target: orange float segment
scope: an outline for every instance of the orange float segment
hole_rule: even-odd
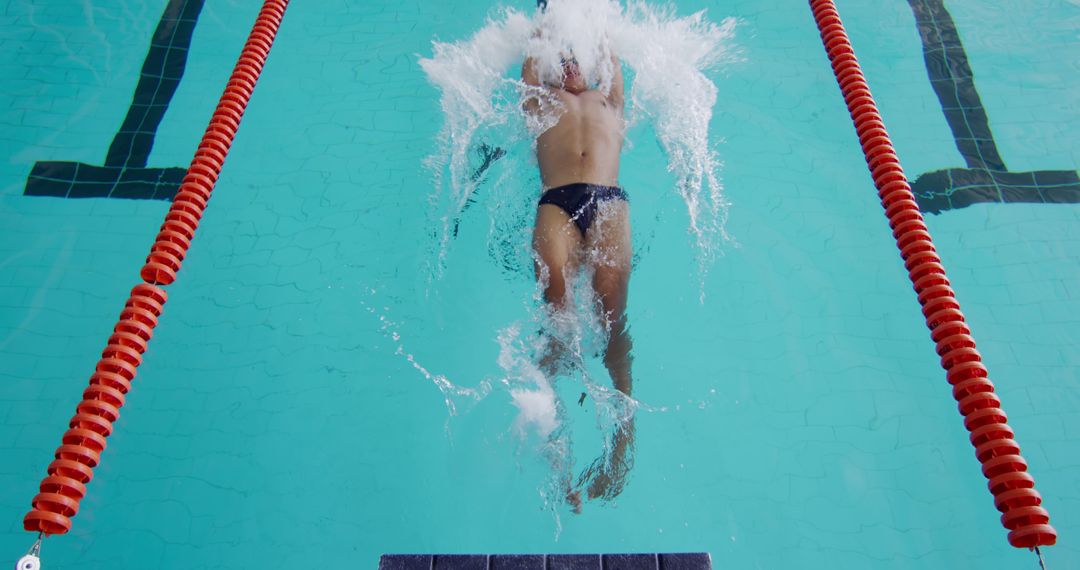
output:
[[[159,316],[168,297],[166,291],[153,285],[145,283],[140,283],[132,288],[128,303],[134,306],[139,306],[151,310]]]
[[[55,475],[49,475],[42,480],[40,487],[41,492],[55,493],[70,497],[77,501],[82,499],[85,496],[86,488],[84,484],[73,478]]]
[[[62,442],[67,445],[77,445],[87,447],[99,455],[106,448],[106,438],[96,432],[87,429],[74,427],[67,430],[62,437]]]
[[[48,475],[58,475],[73,479],[85,485],[92,479],[93,475],[92,469],[82,463],[75,461],[64,459],[56,459],[49,464],[47,471]]]
[[[105,437],[111,434],[112,430],[113,424],[100,416],[83,413],[76,413],[69,422],[69,427],[74,428],[85,428]]]
[[[71,525],[71,521],[69,517],[53,512],[46,510],[42,510],[35,508],[26,514],[24,518],[24,529],[33,532],[39,532],[48,535],[55,535],[64,534],[70,530]]]
[[[1043,525],[1047,524],[1049,520],[1049,516],[1046,510],[1038,506],[1030,506],[1028,507],[1020,507],[1007,510],[1001,516],[1002,525],[1011,530],[1018,530],[1026,526],[1033,525]]]
[[[78,511],[79,501],[73,498],[57,493],[43,493],[36,494],[32,502],[34,508],[53,512],[69,518],[75,515]]]
[[[157,284],[165,284],[175,282],[176,274],[176,270],[180,267],[177,263],[175,270],[169,263],[165,263],[156,259],[153,253],[148,258],[146,263],[140,271],[140,277],[149,282]]]
[[[133,305],[127,305],[121,312],[120,317],[121,321],[133,320],[146,325],[151,328],[156,327],[158,315],[147,309]]]
[[[1041,504],[1042,498],[1040,494],[1035,490],[1031,488],[1017,488],[999,494],[995,496],[995,506],[1003,513],[1015,508],[1037,506]]]
[[[98,465],[100,458],[100,454],[92,449],[81,445],[63,444],[57,448],[54,456],[57,459],[69,460],[78,462],[92,469]]]
[[[1008,533],[1008,539],[1011,545],[1017,548],[1032,548],[1036,549],[1040,546],[1046,546],[1056,544],[1056,530],[1048,524],[1029,524]]]

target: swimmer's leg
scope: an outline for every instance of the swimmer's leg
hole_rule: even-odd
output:
[[[586,246],[590,264],[594,270],[593,287],[598,299],[601,316],[609,334],[604,360],[615,388],[629,399],[632,391],[631,354],[632,344],[626,314],[628,287],[632,262],[632,250],[628,201],[613,199],[600,204],[598,217],[589,232]],[[590,499],[596,498],[611,499],[620,494],[633,463],[635,427],[632,407],[627,407],[628,412],[615,427],[609,451],[585,470],[578,484],[588,483],[588,495]],[[616,404],[631,406],[630,401]]]
[[[578,486],[587,486],[588,499],[600,498],[606,500],[614,499],[624,490],[626,479],[634,464],[634,441],[635,427],[632,415],[616,426],[612,439],[610,451],[598,458],[579,475]]]
[[[549,309],[555,313],[566,310],[571,304],[570,293],[570,282],[579,262],[583,241],[580,231],[563,209],[552,204],[539,205],[533,237],[535,275]],[[549,458],[559,477],[559,491],[576,514],[581,512],[581,493],[573,488],[573,462],[569,439],[569,432],[560,427],[553,435],[548,445]],[[541,358],[540,367],[549,377],[555,375],[566,348],[558,337],[549,335],[547,353]],[[560,414],[564,413],[559,403]]]
[[[552,492],[555,493],[554,500],[564,500],[570,505],[574,512],[580,514],[582,505],[581,492],[573,487],[573,454],[571,436],[571,432],[566,422],[566,413],[562,401],[557,398],[556,402],[557,414],[561,424],[549,435],[543,453],[551,465],[554,478],[552,482]]]
[[[632,387],[631,366],[632,341],[629,333],[626,312],[628,287],[632,262],[632,250],[629,215],[629,203],[623,200],[608,200],[600,203],[598,215],[587,236],[588,261],[594,271],[593,286],[599,305],[600,316],[609,334],[603,361],[611,376],[615,388],[627,396],[631,394]]]
[[[570,282],[578,264],[583,241],[581,234],[567,213],[562,209],[552,204],[541,204],[538,209],[533,238],[534,257],[536,278],[550,310],[556,313],[563,311],[570,305]],[[558,363],[566,349],[558,338],[551,336],[548,350],[540,363],[545,373],[552,377],[557,371]]]

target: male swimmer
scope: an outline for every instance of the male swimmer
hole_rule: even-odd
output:
[[[567,52],[562,59],[562,75],[557,81],[541,82],[536,61],[530,57],[524,62],[521,80],[560,101],[556,108],[557,122],[537,137],[536,150],[543,190],[538,205],[533,244],[536,255],[536,276],[542,285],[545,300],[555,312],[573,305],[568,285],[576,272],[586,270],[591,273],[597,308],[609,335],[603,361],[617,390],[629,397],[632,390],[630,339],[625,312],[632,257],[628,195],[619,185],[618,176],[625,128],[622,72],[618,57],[611,56],[613,77],[607,94],[588,85],[573,54]],[[620,494],[633,461],[633,417],[618,425],[608,454],[597,459],[581,474],[576,487],[587,485],[588,497],[609,499]],[[534,95],[525,99],[525,112],[535,115],[542,112],[540,98]],[[581,504],[580,490],[567,489],[567,500],[579,512]]]

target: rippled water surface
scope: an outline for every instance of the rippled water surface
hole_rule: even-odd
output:
[[[1033,554],[1009,547],[879,204],[810,12],[804,3],[587,4],[610,16],[612,34],[634,94],[620,179],[630,196],[634,259],[628,315],[633,339],[633,401],[614,392],[600,356],[604,332],[591,317],[587,286],[582,286],[577,317],[560,325],[575,348],[564,372],[551,378],[540,365],[546,322],[528,246],[539,181],[515,82],[535,13],[528,2],[293,2],[126,404],[69,534],[44,542],[48,568],[253,568],[305,564],[374,566],[383,552],[593,552],[710,551],[716,567],[891,568],[1035,568]],[[40,160],[101,165],[127,111],[165,1],[66,2],[0,0],[0,149],[0,393],[0,556],[15,561],[33,541],[20,524],[168,207],[164,200],[24,196],[29,173]],[[1050,568],[1077,566],[1079,448],[1069,426],[1080,407],[1077,351],[1080,307],[1080,208],[1075,204],[988,203],[928,215],[928,224],[1061,540],[1046,552]],[[948,1],[999,151],[1012,171],[1076,171],[1080,165],[1079,6],[1048,0],[989,7]],[[838,5],[909,177],[965,165],[929,80],[913,12],[906,2],[867,4],[845,1]],[[252,3],[214,2],[200,11],[183,74],[154,138],[147,168],[186,167],[258,9]],[[630,412],[635,416],[634,462],[620,494],[573,511],[561,492],[559,476],[584,473],[611,447],[611,433]],[[453,60],[452,48],[475,46],[484,30],[490,49]]]

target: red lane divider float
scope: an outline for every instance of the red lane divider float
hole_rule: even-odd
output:
[[[809,0],[835,75],[852,118],[879,196],[919,301],[937,351],[961,413],[997,508],[1002,513],[1001,522],[1009,531],[1008,538],[1011,546],[1031,548],[1056,544],[1056,531],[1049,523],[1049,513],[1039,505],[1042,501],[1011,429],[975,344],[913,195],[834,4],[833,0]]]
[[[167,285],[174,281],[202,216],[269,52],[289,0],[267,0],[262,8],[190,165],[141,272],[141,277],[148,283]]]
[[[284,15],[289,0],[266,0],[262,8],[179,190],[171,205],[141,273],[144,282],[134,287],[69,425],[32,503],[32,509],[24,516],[24,529],[48,535],[67,533],[83,497],[122,407],[167,299],[165,291],[157,286],[172,284],[188,249]]]
[[[75,515],[103,451],[125,399],[167,298],[165,291],[153,285],[139,284],[134,287],[86,389],[59,447],[32,503],[33,509],[24,517],[24,528],[53,535],[66,533],[71,527],[70,518]]]

